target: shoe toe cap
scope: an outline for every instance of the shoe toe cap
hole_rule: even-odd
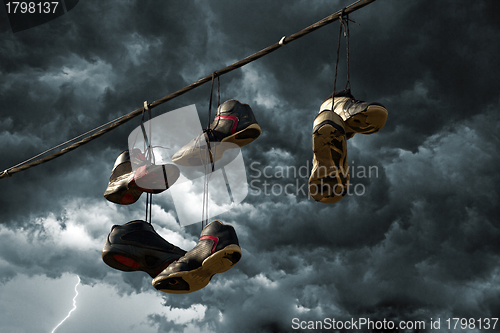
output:
[[[155,278],[152,283],[154,288],[161,291],[175,293],[182,293],[189,292],[190,288],[189,284],[181,277],[169,277],[161,279]]]

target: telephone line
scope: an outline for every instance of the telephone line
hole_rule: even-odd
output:
[[[15,166],[5,170],[0,175],[0,179],[11,176],[16,173],[44,163],[63,155],[107,133],[137,116],[142,114],[146,108],[152,109],[187,92],[192,90],[203,84],[208,82],[215,78],[232,71],[258,59],[314,31],[339,19],[342,14],[347,15],[377,0],[359,0],[354,3],[335,13],[287,37],[282,37],[280,41],[271,45],[266,48],[209,75],[177,91],[132,112],[119,118],[114,122],[105,128],[100,130],[89,136],[53,154],[31,162],[27,163],[41,154],[20,163]],[[86,133],[92,132],[100,128],[105,125],[102,125],[97,128]],[[70,142],[82,136],[81,135],[66,142]],[[47,152],[61,146],[62,144],[46,151]]]

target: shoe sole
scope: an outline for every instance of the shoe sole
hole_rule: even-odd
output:
[[[221,142],[228,142],[233,143],[241,147],[246,145],[250,143],[259,137],[261,133],[261,127],[255,123],[250,125],[244,129],[229,136],[223,139]]]
[[[109,266],[115,269],[126,272],[141,271],[145,272],[154,278],[174,260],[166,260],[163,264],[158,266],[160,268],[154,269],[146,268],[140,264],[139,254],[135,246],[129,245],[111,244],[107,241],[102,251],[102,260]],[[164,252],[148,249],[147,254],[160,258],[166,254]],[[139,255],[134,255],[135,252]]]
[[[199,149],[194,149],[176,159],[172,159],[173,162],[182,166],[198,166],[207,165],[221,160],[225,151],[231,149],[240,148],[252,142],[259,137],[261,133],[261,127],[257,124],[252,124],[245,128],[221,140],[221,142],[211,143],[216,147],[207,152],[212,155],[207,155],[206,161]],[[199,161],[199,164],[193,164],[192,161]]]
[[[232,244],[216,252],[204,260],[201,267],[193,270],[174,273],[164,278],[151,282],[156,289],[166,293],[179,294],[184,294],[193,292],[201,289],[208,285],[214,274],[225,272],[234,266],[240,259],[242,254],[241,249],[238,245]],[[170,289],[162,286],[170,286],[175,289],[179,285],[187,286],[187,289],[182,290]]]
[[[345,136],[337,129],[333,126],[327,123],[322,126],[317,130],[313,140],[313,151],[317,154],[328,152],[329,156],[323,156],[320,160],[332,160],[332,166],[319,165],[313,170],[309,179],[309,193],[314,200],[324,203],[334,203],[341,200],[347,190],[349,182],[349,170],[344,170],[343,166],[347,157],[347,149]],[[334,146],[335,141],[342,145],[341,150],[345,151],[344,159],[339,161],[339,168],[333,162],[332,154],[338,153],[333,149],[327,150],[323,147],[327,146]],[[334,191],[325,194],[323,190],[324,186]]]
[[[346,128],[346,133],[351,132],[369,135],[377,132],[381,130],[384,126],[386,122],[388,115],[388,111],[384,107],[377,105],[369,105],[367,110],[359,113],[351,117],[345,122]]]
[[[226,150],[237,148],[232,145],[233,144],[237,145],[240,148],[252,142],[259,137],[261,133],[261,127],[257,124],[251,124],[246,128],[227,137],[222,140],[221,143],[232,143],[230,144],[221,144],[220,148],[215,150],[215,154],[213,158],[214,162],[218,161],[222,159],[223,155]]]

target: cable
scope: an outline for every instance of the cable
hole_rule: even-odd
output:
[[[232,71],[258,59],[280,48],[285,45],[302,37],[314,31],[339,19],[342,14],[349,14],[377,0],[359,0],[340,11],[339,11],[288,37],[282,37],[280,41],[233,64],[228,66],[205,77],[177,91],[149,104],[149,108],[151,109],[179,96],[207,82],[211,81],[214,76],[217,77]],[[119,118],[109,126],[49,156],[30,162],[34,157],[13,167],[7,169],[0,173],[0,179],[10,177],[16,173],[44,163],[63,155],[107,133],[144,112],[144,108],[140,108],[132,112]],[[86,134],[83,134],[66,142],[70,142]],[[95,128],[98,129],[105,125]],[[57,148],[55,147],[47,151]]]

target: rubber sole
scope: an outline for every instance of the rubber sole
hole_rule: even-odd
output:
[[[177,258],[173,259],[171,254],[167,254],[163,252],[150,249],[145,250],[141,248],[141,254],[134,245],[122,245],[116,244],[112,245],[107,242],[102,251],[102,260],[109,266],[115,269],[126,272],[141,271],[148,273],[153,279],[172,262],[181,257],[180,254]],[[165,258],[158,261],[161,263],[153,267],[146,267],[144,260],[145,255],[158,258]]]
[[[244,129],[229,136],[223,139],[221,142],[228,142],[233,143],[241,147],[246,145],[250,143],[259,137],[261,133],[261,127],[256,123],[250,125]]]
[[[159,279],[154,279],[152,283],[156,289],[166,293],[179,294],[184,294],[193,292],[204,288],[215,274],[225,272],[234,266],[241,259],[241,249],[238,245],[232,244],[216,252],[204,260],[201,267],[193,270],[174,273],[166,277]]]
[[[346,128],[346,133],[352,132],[356,133],[365,134],[372,134],[377,132],[381,130],[384,126],[386,122],[388,116],[388,112],[383,106],[377,105],[369,105],[367,110],[359,113],[351,117],[345,122]]]
[[[250,126],[225,138],[221,141],[221,145],[217,147],[213,156],[213,160],[214,162],[218,161],[222,158],[225,151],[229,149],[240,148],[252,142],[259,137],[261,133],[261,127],[257,124],[251,124]]]
[[[318,129],[313,135],[314,166],[309,179],[309,195],[316,201],[324,203],[334,203],[340,201],[347,191],[349,182],[349,172],[347,162],[347,145],[345,135],[333,126],[329,124],[325,124]]]

